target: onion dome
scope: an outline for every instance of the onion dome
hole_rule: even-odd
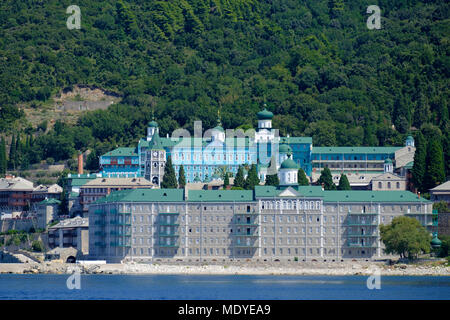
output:
[[[156,127],[158,127],[158,123],[157,122],[152,120],[153,121],[149,122],[148,127],[158,128]]]
[[[289,154],[287,159],[281,163],[280,169],[299,169],[299,167],[296,162],[291,159]]]
[[[438,239],[437,234],[434,234],[434,236],[431,242],[431,246],[434,248],[440,248],[442,243],[442,241]]]
[[[265,108],[265,109],[257,113],[257,116],[258,120],[271,120],[273,117],[274,116],[272,112],[271,112]]]
[[[384,163],[387,164],[392,164],[392,160],[390,158],[386,158],[388,159],[385,159]]]
[[[197,176],[195,176],[194,181],[196,183],[201,182],[200,178]]]
[[[279,153],[285,154],[292,153],[292,149],[289,145],[285,144],[281,144],[283,145],[280,145],[279,149]]]

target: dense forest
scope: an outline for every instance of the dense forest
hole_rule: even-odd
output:
[[[0,3],[0,130],[11,150],[11,139],[23,153],[9,161],[9,166],[16,168],[50,158],[57,161],[71,158],[79,150],[93,150],[88,168],[96,169],[95,157],[118,145],[131,146],[145,133],[145,128],[153,113],[164,135],[180,126],[192,130],[194,120],[202,120],[205,129],[216,125],[218,107],[225,128],[252,127],[256,126],[256,115],[264,102],[275,113],[274,125],[282,135],[312,136],[314,145],[376,145],[380,146],[402,144],[407,134],[423,134],[424,138],[436,140],[443,154],[446,173],[450,173],[449,93],[450,43],[450,7],[446,0],[382,0],[376,1],[381,10],[381,29],[368,30],[366,22],[370,15],[365,11],[374,1],[358,0],[183,0],[157,1],[139,0],[97,1],[79,0],[76,4],[81,8],[81,30],[66,28],[67,7],[75,3],[71,0],[5,0]],[[49,130],[31,126],[21,109],[24,105],[36,108],[62,90],[68,90],[78,84],[97,86],[121,94],[121,103],[107,109],[88,112],[80,117],[76,127],[59,121]]]

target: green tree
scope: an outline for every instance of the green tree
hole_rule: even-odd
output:
[[[244,184],[245,184],[243,168],[242,166],[239,166],[238,171],[234,179],[234,183],[233,186],[238,187],[244,188]]]
[[[279,179],[278,174],[275,174],[271,175],[266,175],[265,185],[270,186],[278,186],[280,182]]]
[[[225,172],[224,175],[224,188],[226,188],[230,185],[229,176],[228,172]]]
[[[341,175],[338,186],[337,185],[337,190],[351,190],[351,187],[347,177],[345,174],[341,174]]]
[[[318,180],[318,184],[321,185],[323,184],[325,190],[336,190],[336,186],[333,182],[332,179],[332,175],[330,169],[327,167],[325,167],[322,171],[320,176]]]
[[[6,173],[7,165],[6,149],[6,145],[4,137],[2,136],[0,143],[0,175],[2,175]]]
[[[298,181],[298,185],[304,186],[308,186],[309,185],[309,181],[303,169],[299,167],[297,175]]]
[[[414,162],[413,167],[411,172],[412,174],[412,180],[414,185],[419,191],[423,192],[425,191],[424,186],[424,180],[426,169],[426,160],[427,146],[423,134],[419,131],[416,136],[415,143],[416,150],[414,156]]]
[[[9,157],[8,168],[14,170],[16,169],[16,149],[17,145],[16,144],[15,136],[13,133],[10,146]]]
[[[248,190],[253,190],[256,185],[259,185],[260,181],[259,176],[258,178],[257,168],[256,164],[252,164],[249,171],[248,172],[247,178],[245,180],[244,184],[244,188]]]
[[[421,224],[417,219],[400,215],[399,217],[395,217],[389,225],[380,225],[380,231],[381,239],[385,246],[385,252],[388,254],[399,254],[401,258],[415,259],[420,253],[430,253],[430,247],[431,235]]]
[[[164,170],[164,175],[163,180],[161,184],[161,188],[169,188],[176,189],[178,185],[174,168],[172,164],[172,161],[171,156],[168,156],[167,162],[166,162]]]
[[[444,213],[449,212],[449,209],[446,201],[441,201],[433,203],[433,209],[437,210],[439,214],[440,213]]]
[[[437,139],[433,139],[428,143],[427,154],[427,168],[425,177],[425,181],[426,189],[428,190],[444,182],[445,182],[445,174],[444,159],[442,147],[441,142]]]
[[[183,165],[181,165],[179,170],[179,174],[178,181],[179,188],[184,188],[186,184],[186,180],[185,171]]]
[[[43,241],[35,240],[32,243],[32,250],[36,252],[43,252],[44,250],[44,246],[42,242]]]

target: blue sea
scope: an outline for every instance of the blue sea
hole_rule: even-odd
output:
[[[368,276],[273,276],[227,275],[223,276],[211,275],[80,275],[80,289],[68,289],[66,283],[68,275],[52,275],[46,274],[30,275],[2,274],[0,278],[0,300],[49,299],[67,300],[74,299],[113,299],[123,300],[134,299],[161,300],[275,300],[279,299],[286,300],[376,300],[381,299],[394,300],[413,300],[417,299],[436,300],[450,300],[450,277],[413,276],[381,276],[380,282],[381,288],[369,290],[366,285]]]

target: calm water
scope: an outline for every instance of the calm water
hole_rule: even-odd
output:
[[[363,276],[214,276],[204,275],[200,276],[178,275],[81,275],[81,290],[69,290],[66,285],[67,275],[19,275],[8,274],[0,276],[0,299],[145,299],[172,300],[187,299],[194,300],[201,299],[216,300],[233,299],[237,300],[246,299],[293,299],[298,300],[321,299],[417,299],[450,300],[450,277],[409,277],[381,276],[381,290],[369,290],[366,286],[367,277]]]

